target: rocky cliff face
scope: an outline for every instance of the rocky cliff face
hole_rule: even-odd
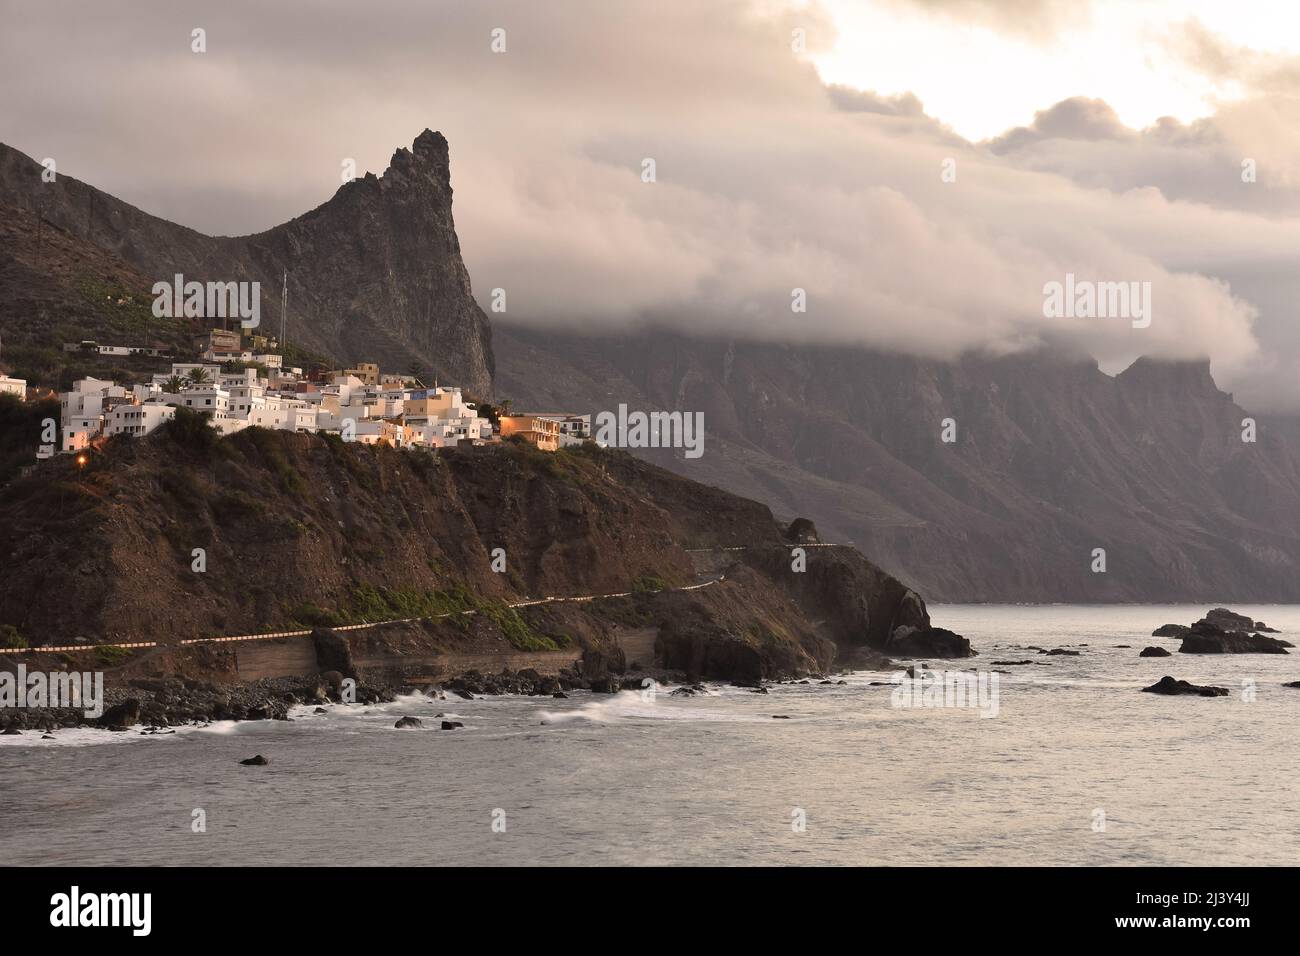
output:
[[[827,540],[852,542],[888,570],[936,601],[1101,601],[1300,600],[1300,457],[1283,429],[1261,420],[1256,443],[1242,442],[1244,411],[1214,385],[1207,363],[1138,362],[1119,376],[1105,376],[1091,359],[1045,354],[945,363],[851,348],[817,348],[690,338],[663,332],[604,338],[546,334],[514,327],[497,328],[498,390],[519,408],[560,406],[594,410],[630,406],[704,411],[706,452],[696,461],[657,451],[642,455],[693,478],[768,502],[780,515],[808,514]],[[1106,549],[1106,573],[1092,572],[1094,548]],[[945,418],[956,422],[956,443],[940,440]]]
[[[49,225],[114,256],[153,282],[171,279],[177,273],[198,281],[259,281],[262,287],[262,328],[278,336],[281,324],[280,297],[284,273],[288,270],[288,340],[343,363],[372,359],[391,371],[406,372],[413,364],[480,397],[491,395],[493,362],[489,324],[473,299],[454,228],[448,144],[442,135],[425,129],[409,149],[397,149],[384,176],[367,175],[341,187],[332,199],[309,213],[260,234],[242,237],[211,237],[148,214],[71,177],[59,175],[55,183],[41,182],[42,166],[16,150],[0,144],[0,205],[34,220],[39,211]]]
[[[820,549],[809,556],[807,574],[791,572],[788,542],[767,507],[671,474],[620,452],[589,448],[550,455],[512,444],[422,454],[356,445],[322,437],[249,429],[220,442],[184,417],[144,440],[113,439],[84,471],[64,455],[0,486],[0,624],[11,625],[33,646],[207,637],[379,620],[436,617],[446,611],[477,610],[473,623],[525,651],[582,647],[608,655],[617,650],[617,633],[652,631],[661,665],[706,677],[755,679],[826,671],[841,648],[884,647],[900,626],[930,630],[923,601],[851,549]],[[631,596],[603,601],[548,604],[513,612],[508,604],[543,597],[619,594]],[[454,647],[457,619],[440,623],[435,639]],[[500,548],[505,565],[493,568],[493,551]],[[195,571],[195,549],[202,549],[204,569]]]

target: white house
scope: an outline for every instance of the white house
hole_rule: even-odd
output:
[[[0,394],[12,394],[21,400],[25,399],[26,391],[26,381],[21,379],[0,375]]]
[[[580,445],[591,436],[591,416],[559,412],[523,412],[518,414],[525,416],[545,419],[558,422],[560,426],[559,447],[570,447]]]
[[[91,416],[74,416],[63,420],[61,430],[61,453],[73,453],[84,450],[90,446],[92,440],[100,435],[103,427],[103,418],[98,415]]]
[[[176,411],[174,407],[159,403],[119,405],[111,409],[106,419],[106,432],[108,436],[126,434],[141,437],[149,434],[165,422],[174,418]]]

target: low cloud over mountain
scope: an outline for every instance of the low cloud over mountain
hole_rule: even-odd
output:
[[[1045,346],[1087,350],[1112,370],[1141,354],[1184,359],[1211,356],[1218,379],[1255,406],[1297,404],[1292,383],[1300,339],[1288,311],[1292,249],[1300,248],[1285,123],[1291,95],[1271,80],[1201,123],[1160,122],[1145,131],[1126,128],[1104,102],[1083,98],[1044,106],[1038,118],[987,143],[970,143],[927,114],[916,96],[827,88],[807,58],[835,42],[830,18],[819,6],[669,0],[644,8],[595,2],[412,3],[389,4],[382,19],[294,3],[258,10],[255,32],[245,10],[159,2],[133,5],[129,19],[110,3],[86,12],[92,26],[62,40],[60,62],[31,63],[32,37],[58,33],[58,10],[33,9],[0,42],[5,61],[44,78],[38,91],[0,91],[0,108],[13,119],[13,145],[149,210],[206,231],[251,233],[315,205],[336,190],[343,162],[382,172],[392,146],[428,125],[442,129],[453,143],[459,233],[480,303],[502,287],[512,320],[616,329],[646,322],[773,341],[859,344],[946,358],[974,349],[1006,354]],[[1121,318],[1044,318],[1043,285],[1069,274],[1096,281],[1152,283],[1153,322],[1142,329]],[[1009,31],[981,4],[940,4],[940,13]],[[1061,14],[1052,4],[1030,4],[1042,37]],[[191,30],[206,30],[207,53],[191,53]],[[1242,159],[1257,159],[1258,181],[1242,182]],[[795,288],[807,290],[807,313],[790,311]],[[492,53],[492,30],[504,28],[505,53]],[[642,181],[646,159],[655,160],[655,183]],[[121,70],[121,49],[132,50],[133,69]]]

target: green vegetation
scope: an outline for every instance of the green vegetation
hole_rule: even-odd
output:
[[[56,423],[60,420],[60,408],[57,399],[25,404],[14,395],[0,394],[0,487],[15,476],[22,468],[36,463],[36,451],[41,442],[44,429],[43,423],[47,418]],[[60,440],[56,425],[52,444],[57,448]]]
[[[753,622],[747,629],[747,635],[760,645],[767,646],[786,642],[793,639],[787,630],[779,625],[771,626],[763,622]]]
[[[641,576],[634,579],[632,582],[631,590],[638,593],[652,593],[667,590],[671,586],[662,579],[654,576]]]
[[[92,338],[103,344],[153,346],[155,335],[163,337],[168,347],[183,344],[186,337],[187,323],[173,319],[159,319],[152,314],[153,298],[146,294],[138,294],[118,282],[105,280],[97,276],[81,275],[76,282],[76,287],[85,300],[87,306],[96,322],[85,327],[79,337],[70,341]]]
[[[97,648],[97,656],[100,663],[105,666],[117,666],[123,664],[132,658],[133,651],[129,649],[107,646]]]
[[[242,491],[231,489],[220,491],[212,502],[212,511],[219,525],[234,524],[242,520],[258,521],[270,519],[270,510],[264,502]]]
[[[647,592],[639,592],[633,596],[625,597],[599,598],[594,603],[599,606],[600,615],[603,619],[629,627],[636,628],[649,626],[655,623],[656,618],[652,610],[651,595]]]
[[[24,649],[28,647],[28,642],[21,636],[16,627],[8,624],[0,624],[0,647],[11,649]]]
[[[281,437],[268,429],[255,426],[242,430],[239,434],[241,443],[251,444],[263,462],[278,478],[283,491],[296,495],[305,493],[307,489],[305,481],[290,463],[285,453]]]
[[[335,627],[350,624],[409,618],[448,618],[454,625],[463,626],[469,611],[489,619],[516,649],[531,651],[557,650],[573,642],[568,634],[541,634],[515,609],[502,602],[480,598],[458,583],[445,590],[425,591],[410,589],[382,587],[361,583],[353,587],[344,610],[328,610],[309,603],[301,605],[290,613],[294,621],[307,627]]]
[[[209,453],[217,449],[221,435],[211,424],[207,416],[195,410],[178,405],[174,419],[164,423],[155,432],[164,439],[191,451]]]

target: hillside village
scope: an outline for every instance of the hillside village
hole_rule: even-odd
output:
[[[116,435],[145,436],[176,416],[177,407],[202,413],[223,437],[249,427],[338,435],[344,440],[406,448],[438,449],[463,443],[488,444],[515,436],[547,452],[591,439],[591,416],[566,413],[501,414],[467,400],[458,386],[424,385],[418,378],[382,372],[376,363],[360,363],[354,368],[310,371],[285,365],[272,340],[256,335],[246,348],[238,331],[212,330],[195,339],[195,362],[173,362],[169,372],[153,374],[147,382],[123,383],[88,377],[73,382],[71,390],[60,394],[60,454],[79,454]],[[86,342],[64,345],[65,352],[94,351],[101,355],[136,354],[143,350]],[[25,380],[0,376],[0,392],[28,398]],[[47,444],[38,451],[38,457],[51,457],[57,449]]]

